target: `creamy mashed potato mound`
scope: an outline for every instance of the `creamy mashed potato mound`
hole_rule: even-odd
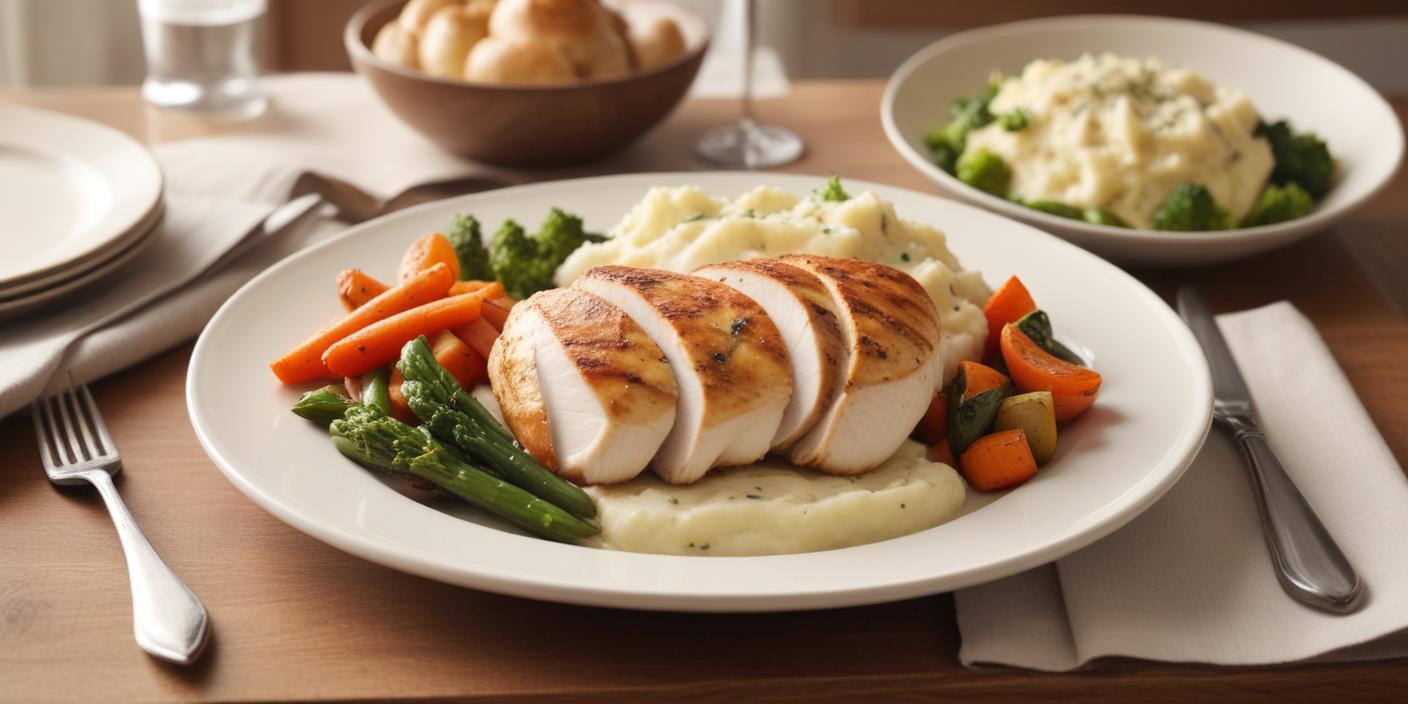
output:
[[[1275,163],[1267,141],[1252,134],[1260,117],[1245,93],[1219,87],[1188,69],[1168,67],[1156,59],[1133,59],[1106,53],[1083,56],[1072,62],[1041,60],[1030,62],[1019,76],[1005,81],[989,107],[994,116],[1020,110],[1029,118],[1026,128],[1008,132],[997,121],[968,134],[965,152],[984,148],[1003,158],[1012,170],[1011,195],[1028,200],[1052,200],[1083,208],[1104,208],[1136,228],[1153,229],[1153,215],[1174,188],[1186,181],[1203,185],[1237,222],[1253,207]]]
[[[909,440],[890,460],[871,472],[851,477],[822,475],[771,459],[749,466],[711,472],[694,485],[676,486],[645,475],[625,484],[585,487],[598,506],[602,532],[592,540],[596,546],[626,551],[664,554],[737,556],[800,553],[865,544],[910,534],[948,521],[959,511],[965,496],[964,482],[952,467],[927,460],[925,447]]]
[[[800,198],[773,187],[761,186],[731,201],[714,198],[697,187],[655,187],[611,231],[607,242],[586,244],[574,252],[556,272],[556,284],[566,287],[588,268],[601,265],[625,265],[688,272],[707,264],[790,253],[804,253],[861,259],[893,266],[910,274],[927,290],[939,313],[945,384],[953,377],[960,362],[980,357],[988,329],[981,308],[991,293],[977,271],[964,271],[947,247],[945,235],[934,227],[901,219],[890,203],[867,191],[840,202],[823,201],[815,197]]]

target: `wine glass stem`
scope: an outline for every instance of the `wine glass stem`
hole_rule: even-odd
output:
[[[741,41],[743,48],[741,84],[741,122],[749,124],[753,123],[752,100],[753,61],[755,50],[755,35],[754,31],[756,15],[756,6],[753,0],[742,0],[742,34]]]

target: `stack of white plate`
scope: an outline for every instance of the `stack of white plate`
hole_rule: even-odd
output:
[[[163,212],[163,182],[160,168],[150,153],[137,141],[101,124],[53,112],[0,105],[0,318],[39,312],[41,308],[89,286],[128,264],[156,238]]]

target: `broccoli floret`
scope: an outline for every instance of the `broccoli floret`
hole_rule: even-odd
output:
[[[1296,183],[1290,183],[1283,186],[1268,184],[1261,194],[1257,202],[1249,214],[1240,222],[1240,227],[1252,227],[1289,221],[1303,217],[1313,210],[1314,202],[1311,196]]]
[[[1058,201],[1048,200],[1023,201],[1022,203],[1026,207],[1060,217],[1072,219],[1081,219],[1082,214],[1079,209]]]
[[[1283,120],[1271,124],[1261,123],[1257,126],[1255,134],[1268,140],[1276,163],[1269,178],[1272,183],[1280,185],[1295,183],[1314,199],[1318,200],[1326,195],[1330,189],[1335,167],[1334,161],[1325,142],[1312,132],[1293,133],[1288,123]]]
[[[1175,188],[1156,212],[1154,218],[1156,229],[1172,231],[1201,231],[1226,229],[1228,223],[1229,215],[1226,210],[1218,206],[1211,194],[1205,187],[1194,183],[1184,183]]]
[[[523,299],[535,293],[552,287],[554,274],[559,265],[574,251],[586,241],[601,241],[601,236],[585,232],[581,218],[554,208],[535,235],[530,236],[516,221],[507,220],[495,236],[489,250],[490,261],[499,281],[503,284],[507,293],[515,299]]]
[[[982,94],[969,98],[961,98],[955,101],[951,108],[951,120],[945,126],[926,135],[925,142],[933,154],[935,163],[949,173],[955,173],[956,163],[965,148],[967,135],[970,131],[991,123],[994,119],[989,109],[989,105],[998,92],[1000,84],[993,81]]]
[[[850,197],[843,188],[839,177],[832,175],[824,186],[815,193],[820,200],[834,202],[842,202],[848,200]]]
[[[484,245],[478,220],[473,215],[455,215],[446,231],[445,235],[455,250],[460,266],[460,280],[494,280],[494,273],[488,250]]]
[[[980,149],[975,151],[962,153],[955,166],[955,175],[962,181],[979,189],[998,196],[1005,196],[1009,188],[1011,177],[1010,169],[1001,157],[985,149]]]
[[[1115,227],[1128,228],[1129,224],[1125,220],[1114,214],[1102,208],[1088,208],[1082,212],[1081,218],[1087,222],[1094,224]]]
[[[1029,124],[1029,117],[1026,112],[1020,109],[1018,109],[998,115],[996,119],[1001,126],[1005,131],[1012,132],[1019,131],[1026,128]]]

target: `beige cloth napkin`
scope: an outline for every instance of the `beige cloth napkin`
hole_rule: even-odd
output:
[[[1232,443],[1216,429],[1187,473],[1163,499],[1125,527],[1093,545],[1053,564],[1004,580],[956,592],[963,664],[1000,664],[1050,671],[1071,670],[1103,656],[1234,665],[1258,665],[1316,659],[1375,659],[1408,656],[1408,481],[1313,325],[1293,306],[1285,302],[1217,318],[1256,400],[1262,424],[1279,459],[1366,582],[1366,606],[1350,616],[1334,616],[1303,606],[1283,593],[1274,575],[1247,478]]]
[[[308,169],[338,177],[384,197],[416,184],[466,175],[483,175],[511,183],[584,174],[593,171],[638,171],[696,168],[687,145],[676,144],[656,134],[604,163],[568,170],[509,171],[491,168],[445,153],[396,120],[361,79],[351,74],[289,74],[262,82],[272,104],[269,113],[255,122],[232,126],[226,135],[161,144],[153,148],[167,181],[166,213],[159,239],[122,271],[62,303],[22,318],[0,322],[0,418],[25,407],[43,393],[74,381],[86,383],[134,364],[196,336],[221,303],[254,275],[296,250],[341,230],[340,224],[326,221],[278,236],[216,272],[202,273],[224,251],[288,198],[289,190],[299,174]],[[149,307],[90,334],[62,357],[58,338],[152,290],[192,276],[195,282]]]

